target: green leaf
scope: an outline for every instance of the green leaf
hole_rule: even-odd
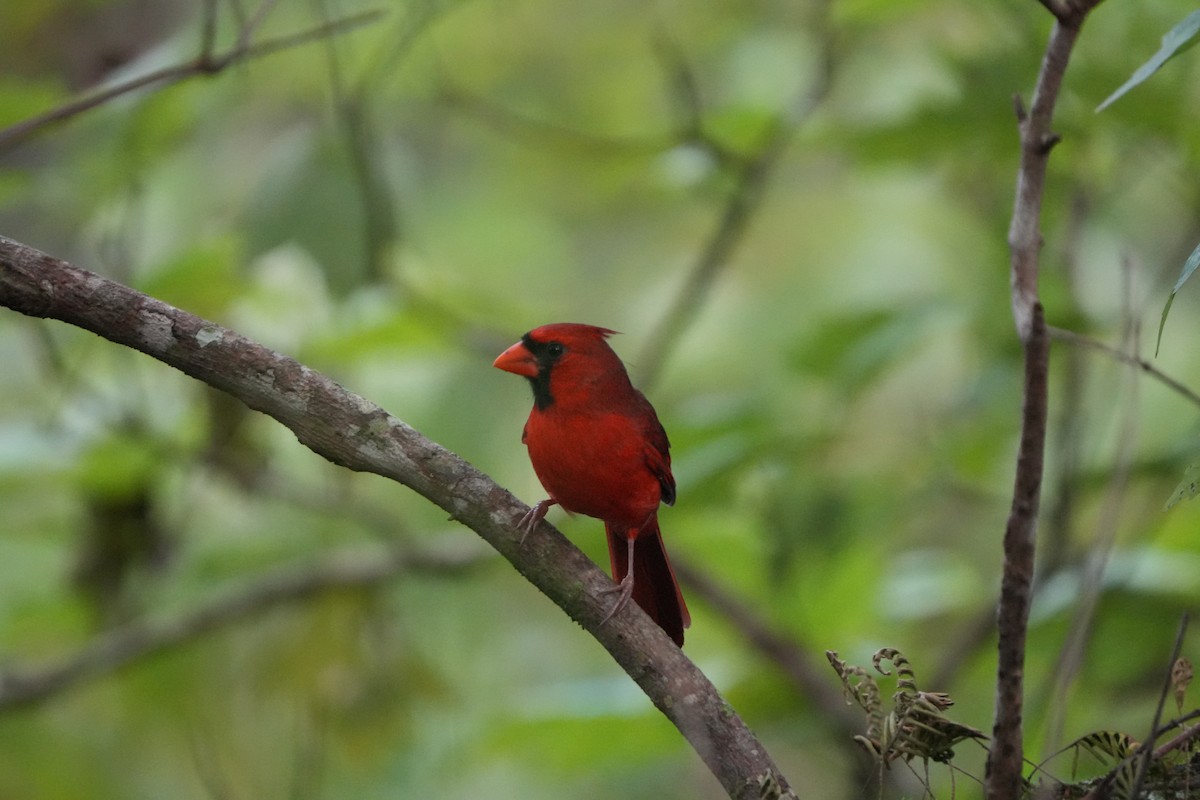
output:
[[[1146,80],[1173,57],[1195,45],[1200,34],[1200,11],[1194,11],[1181,22],[1164,35],[1159,51],[1135,71],[1131,78],[1097,107],[1096,112],[1102,111],[1130,90]]]
[[[1178,485],[1167,502],[1164,510],[1169,510],[1183,500],[1193,499],[1200,491],[1200,465],[1193,463],[1186,468],[1183,480]]]
[[[1155,355],[1157,356],[1161,343],[1161,339],[1167,316],[1177,293],[1200,265],[1200,244],[1192,252],[1186,261],[1180,276],[1170,293],[1162,312],[1156,343]]]

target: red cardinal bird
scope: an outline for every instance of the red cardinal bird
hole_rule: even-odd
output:
[[[663,545],[657,518],[659,503],[674,504],[675,482],[671,472],[668,438],[650,402],[632,385],[622,362],[605,340],[616,331],[584,324],[558,323],[532,329],[494,361],[494,367],[526,377],[533,388],[534,404],[522,436],[535,472],[550,497],[536,504],[519,524],[528,533],[545,515],[549,507],[556,504],[571,512],[598,518],[605,523],[617,601],[606,620],[622,608],[631,596],[681,647],[691,620]]]

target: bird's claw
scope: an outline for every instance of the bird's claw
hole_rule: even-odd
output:
[[[523,545],[527,537],[546,515],[550,507],[555,505],[555,501],[547,499],[537,503],[526,512],[516,524],[516,529],[522,533],[520,545]]]
[[[618,595],[616,601],[613,606],[599,623],[602,625],[606,623],[622,609],[624,608],[631,598],[634,585],[632,572],[630,572],[619,582],[610,587],[599,590],[603,594],[614,594]]]

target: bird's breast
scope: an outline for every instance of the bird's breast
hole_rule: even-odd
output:
[[[620,414],[554,414],[534,411],[526,429],[526,442],[533,467],[546,492],[566,510],[637,528],[657,509],[660,501],[660,485],[646,465],[645,453],[647,444],[631,418]]]

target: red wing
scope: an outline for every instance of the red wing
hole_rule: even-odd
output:
[[[668,455],[652,447],[647,447],[645,451],[645,463],[660,484],[661,502],[667,505],[673,505],[676,498],[676,484],[670,469],[670,460]]]
[[[643,420],[642,427],[646,443],[644,450],[644,459],[647,467],[660,484],[661,494],[661,501],[667,505],[673,505],[676,498],[676,484],[670,468],[669,441],[666,433],[649,402],[642,397],[645,413],[638,416]]]

